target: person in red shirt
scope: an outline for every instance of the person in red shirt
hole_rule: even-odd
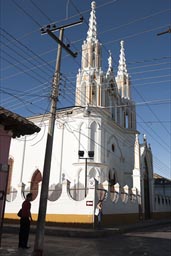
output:
[[[29,236],[30,228],[30,222],[32,221],[31,210],[31,203],[30,203],[32,199],[32,193],[28,193],[25,200],[22,204],[22,208],[20,222],[19,238],[19,242],[18,247],[20,248],[27,249],[29,248],[27,244]]]

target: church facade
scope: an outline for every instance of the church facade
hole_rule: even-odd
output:
[[[81,65],[76,78],[75,107],[57,111],[55,125],[47,209],[46,220],[51,222],[66,223],[95,224],[94,210],[99,199],[103,200],[103,207],[104,223],[109,224],[117,222],[135,222],[141,219],[150,218],[158,214],[162,208],[163,215],[168,212],[171,200],[167,194],[164,205],[159,206],[159,201],[155,198],[153,186],[153,169],[152,152],[145,136],[142,143],[139,142],[139,133],[136,128],[136,108],[131,96],[131,80],[127,70],[124,43],[120,41],[120,52],[117,75],[114,75],[111,51],[109,54],[107,71],[102,71],[102,46],[97,37],[95,2],[92,2],[87,37],[82,46],[82,56]],[[7,195],[6,212],[6,218],[15,218],[26,193],[33,192],[32,208],[33,218],[37,220],[46,143],[49,120],[49,114],[41,116],[34,116],[29,119],[42,129],[38,134],[24,137],[12,141],[10,152],[11,174],[11,192]]]

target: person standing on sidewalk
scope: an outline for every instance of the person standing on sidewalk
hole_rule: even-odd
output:
[[[30,228],[30,222],[32,221],[31,210],[31,203],[30,203],[32,199],[32,193],[28,193],[25,200],[22,204],[21,214],[20,223],[19,238],[19,242],[18,247],[20,248],[27,249],[29,248],[27,244],[29,236]]]
[[[99,200],[96,207],[96,213],[98,221],[98,228],[101,228],[102,216],[102,200]]]

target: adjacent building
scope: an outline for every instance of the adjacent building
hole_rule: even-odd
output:
[[[27,134],[28,135],[40,132],[40,128],[30,121],[0,106],[0,228],[1,226],[0,231],[1,230],[3,223],[4,213],[5,209],[6,195],[11,193],[11,187],[10,187],[12,180],[12,174],[13,162],[11,158],[9,158],[9,152],[11,140],[12,138],[16,138]],[[1,238],[1,231],[0,233],[0,240]]]

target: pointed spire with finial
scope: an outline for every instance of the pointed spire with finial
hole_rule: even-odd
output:
[[[125,52],[124,47],[124,41],[121,41],[120,44],[121,47],[120,52],[120,56],[118,69],[117,76],[121,76],[125,75],[128,76],[128,74],[126,64]]]
[[[87,42],[96,42],[97,40],[97,32],[96,21],[96,17],[95,12],[96,4],[94,0],[91,4],[91,9],[92,9],[90,14],[89,23],[89,28],[87,34]]]
[[[107,75],[113,74],[113,65],[112,54],[110,50],[109,51],[109,55],[108,62],[108,66]]]
[[[143,134],[143,139],[144,145],[148,146],[147,145],[147,139],[146,134]]]

